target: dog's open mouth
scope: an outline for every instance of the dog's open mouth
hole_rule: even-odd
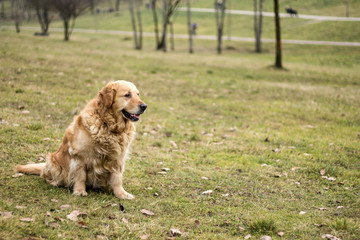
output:
[[[140,114],[132,114],[124,110],[122,110],[123,115],[128,119],[132,121],[138,121],[140,118]]]

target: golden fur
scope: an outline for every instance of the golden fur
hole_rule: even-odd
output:
[[[31,174],[40,174],[46,181],[55,186],[60,186],[73,187],[73,193],[77,195],[87,196],[86,186],[97,188],[109,188],[113,191],[115,196],[122,199],[131,199],[135,197],[123,189],[122,182],[122,176],[124,172],[125,164],[130,145],[135,135],[135,126],[133,122],[139,120],[139,115],[145,111],[147,105],[139,98],[139,92],[133,83],[125,81],[115,81],[108,84],[99,92],[97,98],[91,100],[69,126],[66,130],[62,143],[57,152],[48,154],[46,158],[46,163],[22,165],[16,166],[16,171]]]

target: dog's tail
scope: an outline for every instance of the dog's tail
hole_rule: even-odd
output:
[[[21,165],[17,165],[15,168],[15,172],[25,173],[29,174],[42,175],[44,168],[45,170],[45,164],[47,163],[40,163],[38,164],[33,164]]]

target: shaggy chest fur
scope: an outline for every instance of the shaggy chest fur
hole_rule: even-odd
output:
[[[84,126],[89,133],[87,137],[81,136],[82,139],[87,138],[87,144],[80,143],[82,147],[86,146],[87,147],[81,150],[76,153],[84,160],[87,178],[86,184],[96,188],[99,187],[107,187],[109,184],[109,174],[116,172],[123,173],[125,166],[125,162],[129,152],[129,148],[135,133],[135,126],[130,122],[124,124],[124,126],[116,131],[112,131],[104,124],[94,124],[89,127]],[[87,122],[93,122],[93,119],[87,119]]]

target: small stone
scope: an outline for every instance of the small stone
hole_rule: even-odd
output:
[[[201,193],[203,195],[208,195],[213,193],[213,190],[208,190]]]
[[[170,231],[170,235],[174,237],[177,236],[181,236],[182,234],[182,233],[179,229],[171,228]]]
[[[273,239],[269,236],[263,236],[259,239],[262,240],[271,240]]]

